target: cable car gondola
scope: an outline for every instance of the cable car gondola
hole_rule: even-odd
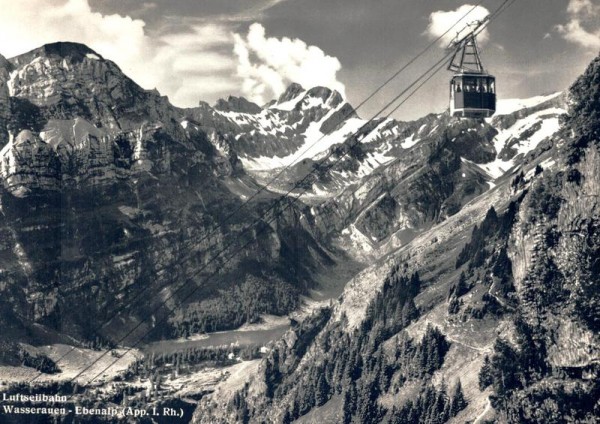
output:
[[[455,73],[450,82],[450,110],[451,116],[469,118],[483,118],[492,116],[495,112],[496,106],[496,90],[495,77],[485,72],[481,61],[477,44],[475,30],[462,39],[452,43],[450,47],[456,49],[447,69]]]

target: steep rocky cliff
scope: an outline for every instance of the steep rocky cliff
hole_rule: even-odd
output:
[[[104,59],[84,45],[60,43],[45,46],[2,63],[1,74],[0,119],[7,120],[8,135],[3,137],[0,155],[1,255],[2,291],[14,296],[2,296],[2,302],[18,316],[21,325],[41,324],[81,340],[117,339],[124,329],[142,319],[146,329],[149,314],[163,299],[173,297],[168,308],[179,308],[228,291],[249,273],[287,287],[290,296],[297,296],[313,284],[310,275],[333,260],[313,237],[302,207],[284,203],[268,211],[273,194],[260,196],[236,216],[225,222],[223,211],[235,211],[258,186],[244,173],[234,151],[223,140],[223,135],[216,127],[193,128],[184,124],[189,116],[199,115],[201,108],[185,111],[175,108],[155,91],[145,91],[124,75],[114,63]],[[179,332],[179,321],[156,330],[152,337]],[[235,324],[214,318],[210,329],[228,328]],[[251,258],[233,253],[249,244],[255,255]],[[198,287],[198,296],[185,299],[193,287]],[[39,343],[24,332],[18,338]],[[262,223],[251,225],[264,214]],[[254,314],[275,312],[261,309]],[[100,333],[96,328],[105,323]]]
[[[7,127],[10,117],[10,99],[8,83],[10,70],[13,69],[11,65],[4,57],[0,55],[0,137],[4,140],[8,139],[8,132]]]

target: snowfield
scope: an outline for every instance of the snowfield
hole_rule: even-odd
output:
[[[547,101],[554,99],[559,96],[563,94],[562,92],[556,92],[549,95],[541,96],[537,96],[525,99],[501,99],[497,101],[496,111],[495,115],[507,115],[512,113],[523,109],[528,108],[534,107]]]

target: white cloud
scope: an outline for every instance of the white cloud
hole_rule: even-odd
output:
[[[221,96],[239,91],[239,80],[234,76],[236,63],[230,52],[233,41],[232,35],[226,26],[213,24],[198,24],[189,31],[160,36],[155,43],[160,47],[156,48],[151,62],[158,80],[157,85],[159,91],[167,93],[174,104],[186,107],[197,105],[199,100],[212,101]]]
[[[300,39],[266,37],[265,28],[256,22],[250,26],[247,36],[234,33],[234,52],[237,57],[237,75],[243,79],[242,92],[250,99],[261,104],[281,94],[290,82],[296,82],[308,88],[321,85],[337,90],[344,95],[345,87],[337,78],[337,72],[342,68],[338,59],[327,55],[319,48],[315,46],[310,46]]]
[[[205,24],[201,25],[192,25],[192,31],[164,35],[160,38],[170,45],[173,46],[183,45],[190,46],[194,45],[200,47],[205,47],[222,45],[227,43],[231,43],[232,37],[229,31],[225,26],[218,24]]]
[[[238,0],[239,5],[243,4],[244,7],[233,10],[229,9],[226,13],[217,13],[198,16],[165,16],[164,19],[171,20],[174,25],[201,23],[214,23],[218,22],[223,23],[246,23],[255,22],[264,18],[267,11],[276,6],[290,0],[246,0],[242,1]],[[227,1],[221,1],[226,7]]]
[[[198,76],[184,77],[174,92],[173,98],[177,100],[176,104],[180,105],[197,106],[200,100],[212,102],[218,98],[229,94],[233,94],[240,91],[239,81],[224,77],[219,74],[215,75],[206,74]]]
[[[92,11],[88,0],[0,0],[0,53],[7,57],[12,57],[51,42],[68,41],[84,43],[102,55],[118,64],[125,73],[146,89],[158,88],[161,93],[168,95],[173,103],[179,106],[196,106],[199,100],[215,100],[218,95],[235,91],[240,81],[234,76],[236,64],[231,53],[233,39],[229,28],[221,24],[199,23],[186,32],[149,36],[145,31],[145,21],[115,14],[105,15]],[[219,78],[214,77],[218,71]]]
[[[436,11],[431,13],[429,17],[429,24],[425,33],[431,39],[435,39],[441,36],[447,31],[449,32],[440,39],[440,45],[445,46],[449,45],[455,38],[459,38],[465,36],[470,30],[468,24],[482,20],[491,13],[484,7],[465,4],[452,11]],[[478,36],[479,43],[484,44],[489,40],[489,32],[485,28]],[[448,30],[465,15],[468,15],[463,19],[453,28],[449,31]]]
[[[591,13],[589,14],[597,13],[599,6],[591,0],[570,0],[567,8],[567,12],[575,14],[584,13]]]
[[[557,25],[556,30],[565,40],[591,50],[595,50],[600,49],[600,5],[597,0],[570,0],[567,9],[568,22],[562,25]]]

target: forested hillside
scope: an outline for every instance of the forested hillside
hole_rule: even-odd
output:
[[[598,199],[600,192],[600,59],[596,59],[570,89],[570,110],[561,120],[561,129],[543,145],[527,154],[523,166],[443,223],[420,236],[355,277],[337,303],[312,318],[271,346],[271,351],[260,364],[260,372],[229,397],[220,390],[200,403],[194,422],[353,423],[381,422],[398,423],[489,422],[534,423],[595,422],[600,414],[599,296],[600,216]]]

